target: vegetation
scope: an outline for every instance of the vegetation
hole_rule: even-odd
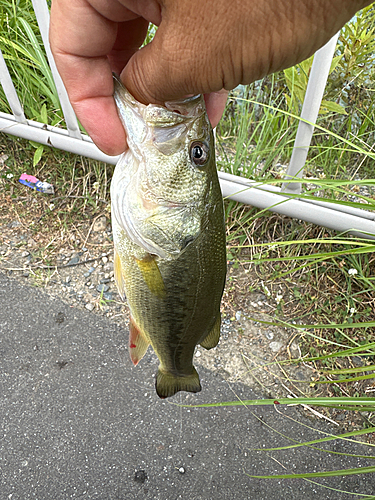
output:
[[[375,376],[375,268],[374,245],[371,241],[333,232],[296,220],[241,205],[229,200],[225,202],[228,232],[228,256],[232,266],[251,274],[251,282],[245,290],[233,295],[232,299],[235,304],[238,296],[251,290],[263,290],[266,282],[269,296],[276,301],[275,316],[270,323],[288,327],[300,337],[301,356],[287,360],[289,364],[308,363],[315,367],[316,378],[306,382],[306,387],[321,391],[324,386],[329,400],[320,398],[300,399],[298,403],[367,413],[363,420],[364,430],[353,431],[352,436],[375,432],[374,407],[372,380]],[[375,132],[375,67],[375,8],[370,6],[357,15],[341,32],[303,179],[304,195],[339,201],[349,206],[375,210],[375,180],[373,175]],[[218,169],[268,183],[280,184],[291,154],[301,108],[312,63],[311,58],[297,66],[232,92],[223,120],[217,130]],[[44,220],[65,228],[78,218],[89,218],[108,208],[111,167],[46,148],[34,143],[5,138],[9,157],[0,175],[2,196],[15,197],[16,179],[24,170],[54,184],[58,192],[53,209],[46,201]],[[55,125],[64,121],[31,5],[29,0],[0,1],[0,46],[28,118]],[[0,112],[10,112],[4,93],[0,89]],[[263,400],[255,404],[274,404]]]
[[[373,338],[375,322],[373,243],[338,234],[295,221],[286,222],[284,218],[227,202],[229,256],[238,258],[256,268],[260,281],[267,282],[274,297],[279,286],[289,289],[288,300],[280,300],[277,307],[281,317],[302,323],[314,323],[314,331],[332,341],[364,344]],[[343,29],[332,66],[324,99],[302,181],[304,188],[304,197],[328,199],[369,210],[375,210],[373,169],[374,155],[372,151],[375,117],[372,57],[375,52],[375,37],[372,27],[375,8],[369,7],[363,11]],[[312,62],[310,58],[294,68],[269,77],[246,88],[240,88],[231,99],[219,131],[219,168],[270,184],[281,184],[283,174],[290,157],[298,121],[295,117],[300,111]],[[306,351],[315,352],[314,341],[306,340]],[[324,324],[332,325],[329,329]]]

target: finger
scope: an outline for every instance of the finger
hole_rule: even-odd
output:
[[[213,128],[215,128],[219,122],[222,116],[225,109],[226,104],[228,95],[228,91],[224,89],[208,94],[204,95],[208,117],[210,121]]]
[[[123,69],[133,54],[139,49],[146,37],[149,23],[141,17],[134,20],[119,24],[118,27],[116,40],[111,51],[108,55],[112,71],[119,75],[120,75]]]
[[[121,74],[121,78],[125,85],[137,100],[146,104],[153,103],[161,104],[167,101],[180,98],[188,94],[207,93],[223,89],[222,72],[218,65],[222,64],[220,39],[214,34],[209,38],[206,29],[202,29],[202,22],[207,18],[208,23],[215,24],[215,13],[209,14],[205,17],[206,5],[204,1],[197,9],[197,0],[190,6],[183,2],[169,3],[169,10],[162,11],[162,21],[152,42],[141,49],[131,58]],[[219,53],[212,58],[212,50]],[[178,7],[188,9],[181,13]]]
[[[368,0],[265,0],[215,0],[213,9],[213,2],[198,0],[163,0],[161,22],[153,41],[130,59],[121,76],[122,80],[135,98],[144,103],[160,103],[196,93],[209,93],[225,88],[229,91],[241,83],[246,84],[261,78],[267,74],[287,68],[307,58],[328,41],[337,31],[358,9],[367,4]]]
[[[106,57],[116,45],[118,30],[118,24],[102,16],[84,0],[68,0],[64,2],[53,2],[51,13],[50,38],[51,46],[59,72],[64,82],[70,99],[78,118],[87,132],[100,149],[106,153],[112,155],[120,154],[125,149],[126,143],[124,130],[119,118],[113,96],[113,88],[111,60]],[[129,21],[130,28],[128,33],[137,33],[137,23],[145,24],[138,19]],[[111,55],[113,63],[118,62],[120,56],[115,52]],[[131,48],[127,55],[121,54],[123,61],[133,53]],[[122,17],[129,18],[130,14],[124,9]],[[131,46],[131,35],[127,38]],[[121,19],[119,10],[116,15]],[[86,30],[81,30],[84,25]]]
[[[83,57],[90,57],[105,56],[112,48],[117,36],[117,23],[120,22],[128,21],[130,15],[125,7],[119,5],[118,9],[115,9],[117,16],[114,20],[103,15],[97,10],[86,0],[53,0],[51,8],[50,37],[51,46],[58,56],[60,52]],[[120,9],[123,9],[123,15],[120,15]],[[117,2],[113,0],[113,5],[116,6]],[[133,14],[133,18],[138,16]]]

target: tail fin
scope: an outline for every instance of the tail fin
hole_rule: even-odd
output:
[[[193,371],[190,375],[184,376],[176,376],[171,373],[163,371],[159,369],[156,376],[156,381],[155,385],[158,396],[163,399],[172,396],[180,391],[184,391],[196,393],[201,391],[200,379],[198,373],[193,366]]]

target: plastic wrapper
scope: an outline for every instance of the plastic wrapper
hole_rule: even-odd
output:
[[[19,182],[33,189],[35,189],[40,192],[47,194],[54,194],[54,187],[50,184],[46,182],[41,181],[34,176],[32,175],[24,174],[20,175]]]

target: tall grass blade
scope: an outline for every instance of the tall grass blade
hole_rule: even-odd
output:
[[[353,468],[334,471],[318,472],[311,473],[291,474],[262,475],[252,475],[245,473],[250,477],[254,478],[273,479],[307,478],[320,477],[327,477],[344,476],[358,474],[366,474],[375,472],[375,466],[371,466],[367,467]]]

